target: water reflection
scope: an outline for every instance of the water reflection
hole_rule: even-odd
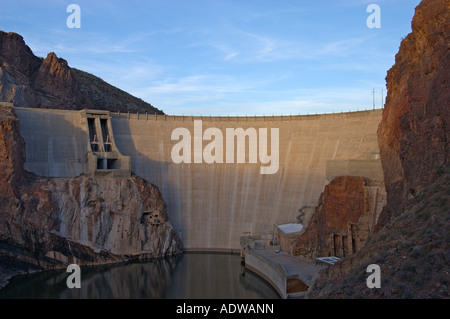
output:
[[[276,292],[262,280],[247,271],[245,277],[241,275],[239,255],[186,253],[182,255],[142,263],[138,262],[94,267],[82,267],[81,279],[81,289],[67,289],[66,280],[69,274],[64,271],[52,271],[18,277],[12,280],[10,284],[0,292],[0,298],[35,298],[70,299],[74,298],[93,299],[179,299],[258,299],[262,298],[271,299],[279,298]]]

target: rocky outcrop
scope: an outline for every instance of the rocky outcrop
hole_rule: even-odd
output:
[[[20,35],[11,32],[7,33],[0,31],[0,101],[12,103],[16,106],[36,108],[69,109],[77,110],[84,109],[91,109],[138,113],[160,114],[164,113],[138,98],[110,85],[94,75],[76,69],[70,68],[66,60],[59,58],[52,52],[44,59],[36,57]]]
[[[406,201],[438,178],[449,165],[449,133],[450,107],[449,103],[450,81],[450,66],[449,43],[450,17],[448,0],[424,0],[417,8],[412,24],[412,32],[402,42],[393,67],[389,70],[386,78],[388,93],[382,119],[378,132],[379,145],[386,187],[388,195],[388,206],[381,216],[384,225],[394,213],[401,212]]]
[[[319,204],[306,229],[293,244],[292,254],[314,262],[316,257],[336,256],[343,257],[355,253],[364,246],[368,238],[374,231],[377,219],[385,203],[386,194],[382,183],[372,181],[362,177],[345,176],[334,178],[326,187],[319,200]]]
[[[97,180],[83,176],[76,178],[43,178],[24,171],[23,141],[19,133],[19,123],[12,109],[2,106],[0,110],[0,220],[0,258],[2,266],[27,267],[42,269],[51,269],[65,266],[70,263],[85,264],[99,264],[132,259],[143,259],[176,254],[182,252],[182,245],[167,216],[166,205],[158,188],[136,175],[129,178],[103,178]]]
[[[40,67],[42,63],[42,59],[35,56],[31,50],[25,43],[22,37],[18,34],[12,32],[8,33],[1,31],[0,34],[0,55],[2,63],[2,68],[7,66],[21,74],[25,77],[30,78]]]
[[[69,109],[78,109],[78,106],[83,106],[88,109],[93,108],[94,104],[82,94],[78,83],[66,60],[57,57],[55,53],[51,52],[43,61],[39,69],[32,77],[32,84],[34,92],[41,104],[52,108],[57,105],[62,105]]]
[[[423,0],[417,8],[412,24],[412,32],[402,42],[393,67],[388,71],[387,80],[388,94],[382,120],[378,132],[379,145],[387,193],[387,204],[381,213],[377,229],[364,248],[354,254],[340,260],[333,266],[322,272],[308,294],[309,298],[448,298],[450,265],[449,235],[450,207],[449,199],[450,191],[449,150],[449,76],[449,6],[447,0]],[[375,263],[381,268],[381,288],[369,289],[366,284],[367,266]]]
[[[406,204],[404,211],[371,236],[364,247],[355,253],[341,259],[333,265],[323,270],[307,294],[307,298],[396,298],[407,299],[414,298],[425,299],[449,298],[450,275],[450,250],[448,246],[450,239],[449,227],[450,213],[450,203],[447,198],[450,193],[450,174],[446,171],[436,181],[425,188]],[[366,270],[371,263],[380,266],[381,276],[381,288],[368,289],[366,282],[370,274]]]
[[[80,244],[98,252],[103,251],[123,259],[160,257],[181,252],[180,242],[167,216],[166,207],[158,188],[136,176],[129,178],[107,178],[96,180],[82,176],[77,178],[45,179],[40,178],[19,187],[20,197],[20,211],[16,212],[4,211],[2,217],[4,222],[0,229],[2,239],[17,246],[26,247],[37,254],[35,247],[39,247],[39,254],[66,263],[72,258],[81,262],[97,263],[95,253],[87,258],[70,253],[69,245],[64,243],[66,238],[71,243]],[[59,247],[62,243],[65,247]]]

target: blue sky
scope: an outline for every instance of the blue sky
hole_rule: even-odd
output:
[[[36,55],[45,57],[50,51],[67,60],[70,66],[89,72],[122,89],[150,103],[168,114],[199,115],[279,115],[324,113],[370,109],[373,105],[372,91],[375,87],[376,107],[382,106],[382,89],[386,97],[385,79],[387,70],[393,65],[402,38],[411,32],[411,20],[419,0],[318,0],[314,1],[292,0],[158,0],[148,1],[130,0],[124,1],[0,0],[0,30],[20,33]],[[81,10],[81,28],[68,29],[66,21],[71,13],[66,11],[68,4],[78,4]],[[369,4],[378,4],[381,10],[381,28],[368,28],[366,22],[371,13],[365,12]]]

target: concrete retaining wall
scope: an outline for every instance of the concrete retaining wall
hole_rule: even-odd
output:
[[[247,249],[245,256],[245,267],[251,271],[259,275],[273,287],[277,292],[281,298],[286,299],[288,295],[286,286],[287,280],[286,272],[280,264],[273,263],[254,252],[250,249]]]
[[[282,117],[194,117],[116,114],[112,114],[112,126],[117,147],[122,154],[131,157],[131,170],[159,187],[168,205],[168,213],[186,248],[193,250],[239,250],[239,237],[245,233],[256,234],[270,233],[275,225],[295,222],[299,209],[306,205],[317,205],[320,194],[327,183],[326,169],[328,160],[346,160],[360,158],[367,153],[378,149],[376,132],[381,116],[381,110],[321,115]],[[172,130],[184,126],[193,134],[193,120],[202,120],[203,131],[209,128],[218,128],[225,134],[226,128],[268,128],[279,128],[279,171],[272,175],[260,175],[261,164],[176,164],[171,161],[171,149],[178,141],[171,141]],[[80,125],[79,112],[17,109],[22,135],[26,142],[26,169],[35,173],[48,176],[76,176],[85,170],[87,134]],[[204,141],[203,146],[209,143]]]

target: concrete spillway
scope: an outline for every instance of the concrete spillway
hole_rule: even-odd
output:
[[[130,157],[131,170],[159,187],[168,206],[168,213],[187,250],[236,250],[240,248],[239,239],[241,235],[271,233],[275,225],[295,222],[301,208],[307,205],[316,206],[324,187],[332,176],[340,172],[382,179],[381,163],[374,154],[378,151],[376,131],[381,117],[381,110],[307,116],[263,117],[192,117],[132,114],[112,114],[110,119],[116,145],[121,154]],[[80,112],[72,111],[46,110],[15,108],[20,120],[22,134],[26,143],[26,158],[25,169],[40,175],[56,177],[74,177],[87,171],[87,154],[89,136]],[[202,120],[202,129],[216,128],[225,133],[227,128],[256,128],[279,129],[279,170],[274,174],[260,174],[261,163],[249,163],[247,154],[246,163],[188,163],[175,164],[171,156],[172,148],[180,141],[170,139],[175,128],[185,128],[194,133],[194,120]],[[203,147],[209,142],[203,141]]]

